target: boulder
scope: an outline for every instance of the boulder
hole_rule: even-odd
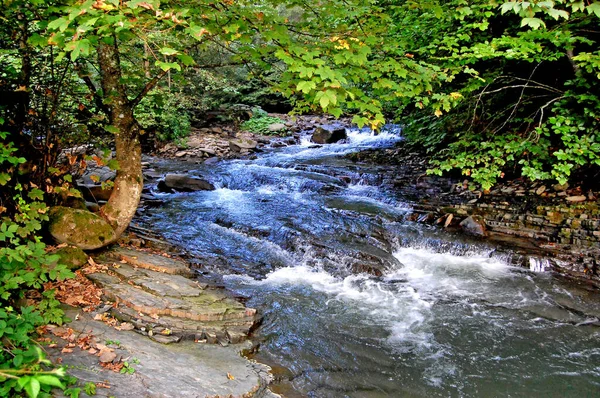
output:
[[[311,138],[311,141],[320,144],[327,144],[334,143],[347,138],[346,130],[344,127],[337,125],[322,125],[316,128]]]
[[[55,263],[59,264],[63,264],[70,270],[74,271],[80,268],[88,262],[88,257],[86,253],[80,248],[72,246],[66,246],[55,250],[50,254],[56,254],[61,258]]]
[[[478,236],[485,237],[487,234],[484,220],[480,216],[474,215],[466,218],[459,224],[463,231],[468,234]]]
[[[269,131],[272,132],[278,132],[286,130],[286,125],[282,123],[273,123],[268,126]]]
[[[81,177],[77,181],[78,183],[83,184],[98,184],[100,183],[114,180],[116,176],[116,171],[113,170],[106,166],[99,166],[95,165],[91,161],[87,168]]]
[[[249,150],[255,149],[258,143],[254,140],[250,139],[237,139],[229,141],[229,146],[231,150],[236,152],[240,152],[244,149]]]
[[[68,207],[57,206],[50,209],[49,213],[50,221],[48,229],[52,237],[60,243],[66,243],[77,247],[84,250],[92,250],[100,248],[113,241],[117,238],[113,229],[108,222],[98,215],[86,210],[68,208]]]
[[[214,185],[207,181],[203,179],[197,177],[193,177],[181,174],[166,174],[164,181],[159,182],[158,187],[161,190],[166,191],[171,190],[191,192],[191,191],[210,190],[215,190]]]

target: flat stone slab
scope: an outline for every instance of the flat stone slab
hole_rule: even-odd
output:
[[[148,269],[134,267],[128,264],[119,264],[118,267],[112,267],[110,270],[119,276],[121,280],[129,281],[142,288],[147,291],[153,292],[159,296],[181,297],[190,296],[200,296],[208,285],[206,285],[177,274],[168,274],[155,271]]]
[[[217,291],[199,290],[195,296],[183,296],[175,297],[155,295],[131,284],[121,281],[120,277],[102,273],[87,274],[87,277],[102,287],[106,296],[112,300],[142,313],[156,316],[165,315],[199,321],[218,321],[238,319],[252,319],[256,313],[255,309],[249,308]]]
[[[105,255],[105,257],[114,259],[118,261],[124,260],[128,263],[138,267],[147,269],[163,273],[170,274],[187,276],[192,277],[193,273],[190,269],[188,264],[182,260],[170,258],[145,252],[119,247],[109,251]]]
[[[136,398],[145,397],[161,398],[232,397],[276,397],[266,387],[272,379],[269,367],[247,360],[240,355],[240,350],[250,348],[250,344],[232,345],[225,347],[184,341],[177,344],[164,345],[131,331],[119,331],[99,321],[94,321],[91,315],[71,308],[67,313],[68,318],[77,319],[66,325],[79,335],[92,334],[98,343],[106,344],[107,341],[119,341],[119,346],[114,351],[121,359],[128,361],[135,370],[134,374],[122,374],[101,368],[97,357],[74,346],[72,353],[64,354],[60,352],[66,342],[60,339],[57,348],[47,348],[51,358],[55,360],[61,356],[63,365],[68,365],[68,373],[80,379],[81,388],[85,382],[106,383],[110,388],[97,388],[95,396],[102,397]]]

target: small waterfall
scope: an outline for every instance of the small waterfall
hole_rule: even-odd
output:
[[[546,258],[530,257],[529,258],[529,269],[533,272],[540,273],[545,272],[551,269],[551,267],[550,260]]]

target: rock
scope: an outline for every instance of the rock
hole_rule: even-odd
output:
[[[583,195],[579,195],[577,196],[570,196],[566,197],[566,201],[574,203],[583,202],[587,200],[587,197]]]
[[[67,246],[55,250],[50,254],[55,254],[59,256],[59,260],[54,264],[62,264],[66,266],[70,270],[74,271],[80,268],[88,262],[88,257],[86,253],[80,248],[72,246]]]
[[[166,187],[166,188],[178,191],[188,191],[186,192],[205,190],[213,190],[215,189],[214,185],[207,181],[203,179],[196,177],[191,177],[186,175],[180,174],[167,174],[162,182],[165,184],[159,184],[158,188]]]
[[[100,211],[100,207],[98,203],[86,201],[85,204],[86,209],[94,213],[96,213]]]
[[[444,228],[447,228],[451,223],[454,217],[453,214],[448,214],[446,218],[446,220],[444,224]]]
[[[229,141],[229,146],[231,150],[236,152],[240,152],[243,150],[250,150],[255,149],[258,143],[254,140],[250,139],[243,139],[239,138],[241,139],[237,139]]]
[[[123,261],[139,268],[147,269],[165,274],[174,275],[180,275],[192,277],[193,273],[185,262],[179,260],[153,254],[139,251],[132,250],[125,248],[118,247],[106,253],[105,255],[110,258],[119,261]]]
[[[553,189],[558,192],[565,191],[569,188],[569,184],[567,183],[563,184],[556,184],[552,186]]]
[[[537,195],[540,195],[544,193],[546,189],[547,188],[543,185],[538,188],[537,189],[535,192]]]
[[[486,236],[487,234],[486,230],[485,223],[481,217],[476,215],[474,215],[466,218],[459,224],[463,231],[468,234],[479,236]]]
[[[346,130],[344,127],[337,125],[323,125],[316,128],[311,138],[311,141],[320,144],[327,144],[334,143],[347,138]]]
[[[83,184],[96,184],[100,183],[114,180],[116,176],[116,172],[108,167],[106,166],[99,167],[95,166],[92,161],[82,176],[77,181],[78,183]]]
[[[150,339],[162,344],[168,344],[177,343],[181,341],[181,337],[179,336],[171,336],[159,334],[151,334]]]
[[[209,157],[211,158],[207,158],[203,163],[208,165],[212,165],[217,163],[221,160],[217,157]]]
[[[183,157],[189,154],[188,153],[187,151],[179,151],[175,153],[175,157]]]
[[[102,200],[107,201],[112,193],[112,188],[108,188],[104,189],[101,185],[93,184],[78,184],[77,187],[81,192],[84,198],[89,201],[96,202]]]
[[[84,250],[93,250],[104,246],[113,241],[117,238],[114,231],[107,221],[95,214],[85,210],[74,209],[60,206],[57,206],[50,209],[49,215],[50,221],[48,229],[53,238],[60,243],[66,243],[80,248]]]
[[[286,130],[286,125],[282,123],[273,123],[268,126],[269,131],[272,132],[278,132]]]

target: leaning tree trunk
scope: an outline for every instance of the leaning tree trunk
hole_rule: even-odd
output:
[[[143,186],[143,177],[141,165],[141,146],[139,133],[133,112],[133,104],[128,100],[125,88],[121,82],[122,74],[116,38],[113,38],[113,44],[100,43],[98,49],[98,59],[101,77],[101,84],[106,104],[109,110],[109,120],[112,126],[116,128],[115,138],[116,150],[116,158],[119,166],[114,183],[114,188],[108,202],[102,209],[102,214],[115,230],[117,238],[127,228],[137,210]]]

